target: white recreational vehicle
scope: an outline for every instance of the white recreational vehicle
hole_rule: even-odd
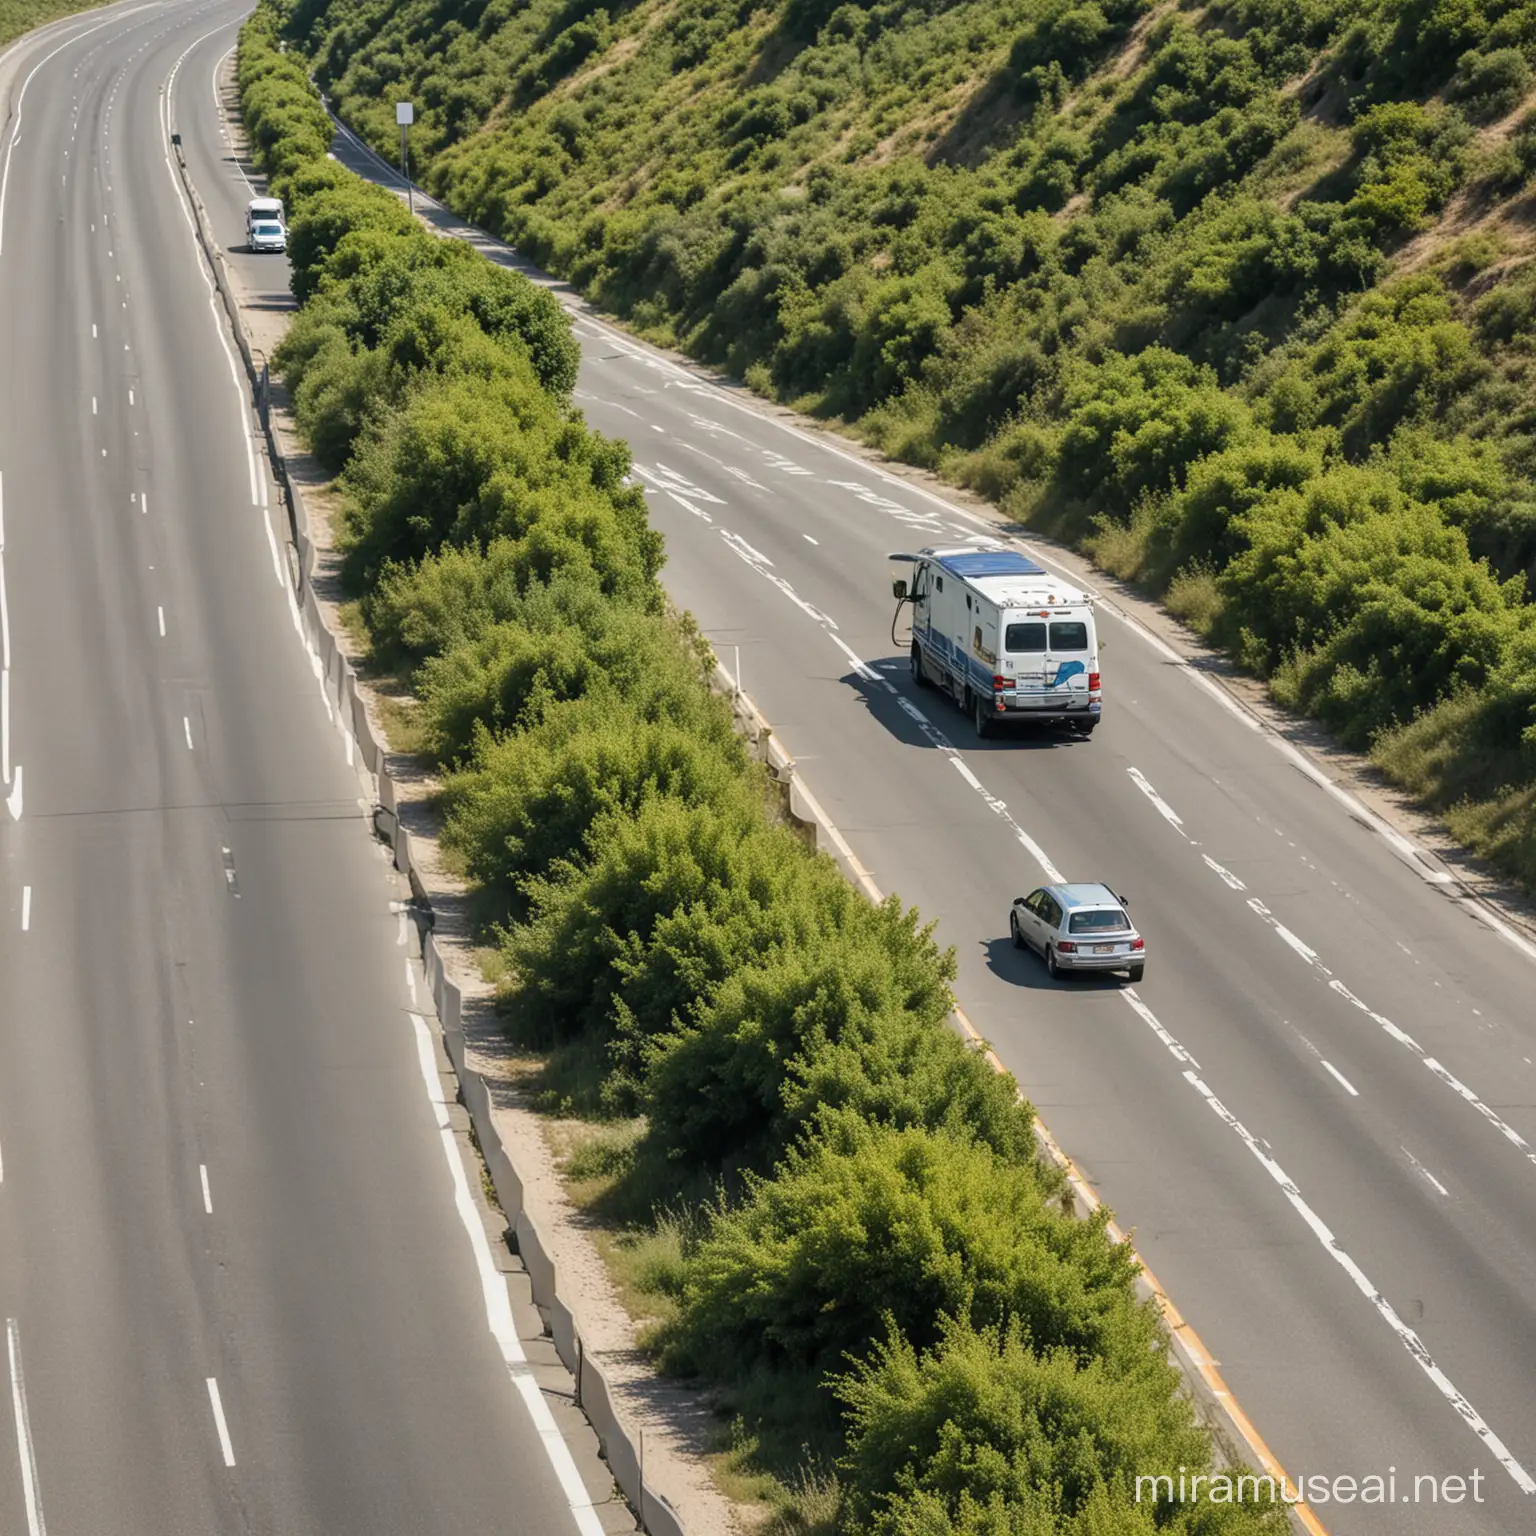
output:
[[[1097,633],[1091,599],[1052,575],[1022,553],[1002,545],[926,548],[915,554],[894,554],[888,558],[912,566],[911,578],[895,578],[892,590],[900,602],[912,604],[911,668],[918,685],[943,688],[972,716],[978,735],[989,736],[997,725],[1028,721],[1060,723],[1086,735],[1096,728],[1102,709]]]
[[[286,250],[287,234],[283,219],[283,206],[280,200],[272,198],[255,198],[249,202],[246,213],[246,232],[248,248],[253,252],[282,252]]]

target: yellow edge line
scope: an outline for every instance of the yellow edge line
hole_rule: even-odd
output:
[[[1283,1490],[1292,1486],[1279,1462],[1227,1386],[1207,1348],[1116,1222],[1110,1221],[1107,1229],[1112,1241],[1128,1244],[1171,1332],[1178,1336],[1210,1391],[1218,1398],[1261,1467]],[[1090,1211],[1098,1208],[1102,1203],[1072,1159],[1064,1152],[1036,1113],[1036,1129]],[[1008,1070],[957,1004],[953,1010],[965,1033],[983,1050],[985,1058],[1000,1075]],[[1303,1501],[1288,1504],[1310,1536],[1330,1536],[1326,1529]]]

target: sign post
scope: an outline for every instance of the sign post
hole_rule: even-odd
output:
[[[408,211],[414,214],[413,188],[410,180],[408,154],[408,128],[414,118],[413,102],[397,102],[396,107],[396,118],[401,134],[401,173],[407,188]]]

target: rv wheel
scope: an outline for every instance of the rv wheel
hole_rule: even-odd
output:
[[[932,681],[925,672],[919,645],[915,640],[911,646],[910,659],[911,675],[916,686],[923,688],[933,687]]]

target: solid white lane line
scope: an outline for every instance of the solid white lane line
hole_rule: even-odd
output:
[[[158,625],[160,637],[165,637],[166,633],[166,624],[164,610],[163,606],[157,606]]]
[[[25,885],[23,889],[21,924],[22,931],[27,932],[30,928],[30,922],[32,898],[32,889],[30,885]]]
[[[1359,1097],[1358,1091],[1341,1072],[1328,1061],[1320,1058],[1320,1062],[1324,1069],[1330,1073],[1351,1096]]]
[[[404,961],[406,982],[413,1006],[417,1001],[417,988],[413,969],[409,957]]]
[[[12,1402],[21,1472],[23,1500],[26,1513],[29,1536],[47,1536],[41,1504],[38,1475],[25,1391],[18,1322],[12,1318],[7,1320],[7,1336]]]
[[[193,750],[193,741],[189,717],[184,715],[183,720],[186,744],[189,750]]]
[[[235,1457],[216,1378],[210,1377],[205,1380],[225,1466],[232,1469],[236,1464]]]
[[[415,1036],[419,1064],[453,1184],[456,1209],[470,1241],[475,1258],[489,1329],[499,1348],[511,1380],[532,1419],[540,1443],[552,1465],[581,1536],[603,1536],[603,1528],[541,1389],[526,1365],[527,1361],[513,1318],[506,1281],[496,1268],[483,1226],[473,1202],[464,1166],[458,1151],[426,1021],[418,1012],[410,1015]]]
[[[212,1209],[211,1191],[208,1171],[205,1163],[199,1165],[201,1188],[205,1213],[211,1215]]]

